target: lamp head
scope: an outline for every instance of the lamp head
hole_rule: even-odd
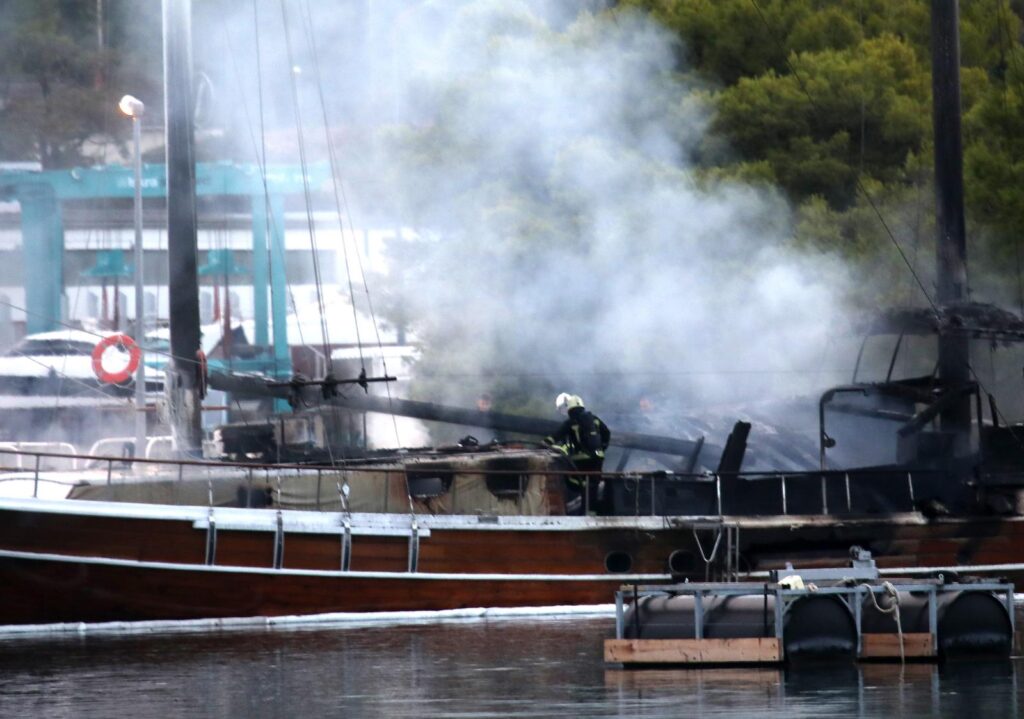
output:
[[[124,95],[118,103],[119,110],[125,115],[132,118],[139,118],[144,114],[145,106],[142,101],[130,95]]]

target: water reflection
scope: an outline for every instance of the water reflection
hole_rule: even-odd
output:
[[[866,664],[778,669],[717,668],[701,669],[627,670],[606,670],[605,687],[615,698],[621,716],[663,716],[659,709],[666,699],[683,695],[689,697],[687,706],[700,716],[756,714],[763,717],[818,717],[825,713],[841,716],[874,717],[966,716],[1018,716],[1020,704],[1019,676],[1024,668],[1019,660],[1003,662],[968,662],[944,664]]]
[[[0,716],[105,717],[129,714],[134,717],[375,717],[545,717],[549,716],[672,717],[684,715],[782,717],[854,716],[877,717],[946,716],[1017,716],[1021,661],[992,665],[866,665],[807,669],[617,670],[602,665],[602,640],[613,631],[610,620],[516,620],[395,627],[375,627],[186,635],[94,637],[56,641],[12,640],[0,645]]]

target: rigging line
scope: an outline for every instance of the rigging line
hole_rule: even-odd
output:
[[[335,203],[341,237],[340,237],[352,310],[354,326],[362,373],[365,377],[365,361],[364,357],[347,245],[344,234],[344,223],[339,189],[340,187],[337,157],[331,135],[321,77],[318,51],[313,30],[311,15],[308,5],[299,4],[300,19],[306,34],[306,39],[312,54],[314,70],[314,83],[316,87],[321,110],[324,133],[328,151],[329,167],[333,186]],[[333,374],[333,363],[329,350],[326,357],[326,374]],[[329,440],[326,445],[332,467],[336,464],[332,444]],[[318,410],[323,413],[322,401],[323,393],[317,393],[317,402]],[[331,415],[338,416],[337,408],[331,408]],[[345,211],[349,210],[346,203]]]
[[[313,28],[308,1],[300,5],[300,14],[302,18],[313,60],[315,84],[317,88],[322,117],[335,200],[336,210],[341,231],[341,243],[352,310],[357,345],[361,368],[365,370],[365,362],[363,350],[348,250],[344,232],[342,201],[343,190],[339,181],[338,162],[328,119],[321,78],[318,49]],[[353,239],[355,239],[354,227],[346,200],[344,210],[348,217]]]
[[[265,224],[264,232],[267,239],[267,267],[271,269],[274,255],[272,247],[276,230],[280,229],[282,261],[285,256],[285,241],[286,223],[283,216],[281,219],[283,227],[277,228],[277,218],[273,215],[267,173],[267,156],[265,122],[265,109],[262,76],[262,56],[260,38],[260,28],[258,8],[259,0],[253,0],[253,31],[255,42],[259,128],[259,143],[257,143],[246,97],[243,90],[242,97],[242,104],[254,150],[258,157],[263,193]],[[292,288],[285,273],[285,283],[286,301],[290,300],[293,308],[297,307]],[[239,87],[244,87],[241,81],[241,73],[232,53],[233,65]],[[301,324],[296,322],[300,343],[305,345]],[[276,375],[280,370],[276,363],[277,353],[274,353]],[[271,283],[271,301],[275,291],[273,283]],[[226,31],[230,41],[229,31],[222,16]],[[286,272],[283,266],[281,272]]]
[[[260,139],[258,143],[245,91],[241,92],[242,107],[257,163],[260,169],[260,178],[262,186],[266,220],[265,230],[268,238],[268,253],[272,252],[271,248],[276,231],[280,230],[279,234],[282,239],[282,258],[284,254],[284,241],[286,226],[278,226],[277,219],[271,211],[269,184],[267,177],[266,142],[264,127],[264,110],[262,86],[261,56],[258,19],[258,0],[254,0],[254,32],[255,40],[260,130]],[[243,88],[241,73],[237,63],[237,57],[232,47],[230,28],[222,16],[222,28],[232,62],[232,67],[239,87]],[[290,301],[293,309],[297,307],[291,285],[285,276],[286,301]],[[300,344],[306,345],[301,323],[296,323]],[[272,253],[266,266],[271,267]],[[275,365],[275,373],[280,369]]]
[[[388,364],[383,348],[379,325],[376,319],[376,315],[366,279],[358,251],[356,257],[360,272],[363,276],[363,281],[367,304],[381,359],[383,374],[388,377]],[[401,439],[393,402],[394,398],[392,394],[390,382],[384,382],[384,387],[391,416],[396,443],[401,446]]]
[[[264,230],[266,240],[266,268],[272,268],[274,253],[272,248],[276,220],[273,216],[267,174],[267,156],[265,122],[265,111],[262,76],[262,56],[260,39],[259,0],[253,0],[253,30],[255,45],[257,84],[257,94],[259,125],[259,144],[257,144],[246,98],[243,89],[242,102],[248,128],[258,160],[263,190],[264,214],[265,219]],[[239,88],[243,88],[241,75],[233,52],[232,54],[233,66]],[[289,297],[295,307],[291,288],[285,276],[286,301]],[[275,376],[279,376],[280,369],[277,365],[277,353],[273,351]],[[284,257],[284,247],[285,227],[282,226],[280,235],[282,239],[282,260]],[[299,341],[305,344],[300,325],[296,323],[299,328]],[[272,303],[275,290],[273,282],[270,289]],[[228,28],[225,27],[226,35],[230,38]],[[222,16],[222,22],[226,23]]]
[[[316,37],[313,31],[312,16],[309,10],[309,2],[300,4],[299,11],[303,16],[307,42],[312,53],[313,63],[313,76],[324,122],[324,134],[327,141],[328,158],[331,168],[331,181],[334,187],[334,201],[338,214],[338,222],[341,226],[341,249],[345,262],[345,272],[348,282],[348,295],[352,305],[352,322],[355,327],[355,344],[359,352],[359,365],[365,369],[366,362],[362,353],[362,340],[360,336],[358,314],[355,308],[355,290],[352,284],[352,274],[348,257],[348,245],[345,241],[345,225],[343,217],[342,202],[344,190],[338,178],[338,159],[327,115],[327,103],[324,98],[324,87],[319,69],[319,53],[316,46]],[[356,238],[347,199],[344,204],[344,215],[348,217],[348,223],[352,230],[352,240]],[[361,279],[366,286],[366,278]]]
[[[254,0],[254,12],[253,16],[256,45],[258,77],[257,79],[260,123],[260,143],[257,142],[250,112],[244,90],[241,94],[243,109],[253,148],[259,162],[263,194],[265,205],[266,229],[269,239],[268,252],[279,228],[283,240],[285,227],[278,228],[277,221],[271,210],[269,183],[267,177],[267,164],[266,137],[264,121],[264,109],[262,89],[261,54],[259,39],[259,18],[256,0]],[[233,67],[239,87],[243,87],[241,76],[234,53],[230,46],[230,28],[224,23],[224,30],[232,60]],[[297,305],[290,283],[285,279],[287,297],[291,302],[292,308],[298,320]],[[308,208],[309,193],[305,159],[303,156],[302,163],[303,179]],[[306,344],[301,322],[296,321],[296,326],[301,345]],[[328,455],[332,466],[337,465],[330,444],[328,444]],[[320,302],[322,329],[326,332],[325,318],[322,300]],[[299,134],[300,152],[302,152],[303,144],[300,124]],[[311,216],[307,211],[311,232],[313,226]],[[304,407],[310,406],[299,396],[299,400]],[[329,350],[325,360],[329,368],[330,358]],[[314,241],[314,268],[316,264],[315,240]],[[317,289],[320,300],[320,285],[318,280]],[[317,405],[321,404],[318,396]],[[296,102],[296,113],[298,113],[298,107]],[[269,257],[272,262],[273,253]]]
[[[260,141],[258,158],[266,201],[269,205],[269,192],[266,179],[267,158],[265,128],[265,111],[263,95],[262,68],[259,15],[258,10],[259,0],[253,0],[253,29],[254,33],[259,119]],[[243,91],[243,105],[251,135],[253,130]],[[237,76],[239,75],[237,63],[232,52],[233,64]],[[255,136],[252,137],[255,146]],[[238,87],[242,88],[241,82]]]
[[[357,311],[348,250],[344,235],[344,219],[347,219],[351,238],[355,239],[356,235],[354,223],[344,186],[339,180],[337,155],[334,143],[329,131],[329,127],[321,80],[318,51],[308,1],[304,4],[307,38],[312,51],[316,81],[323,117],[323,121],[328,148],[332,179],[338,216],[342,231],[342,247],[352,306],[354,324],[361,368],[365,371],[365,359]],[[355,254],[358,271],[363,285],[372,326],[380,356],[384,375],[388,374],[387,361],[383,351],[383,343],[360,254],[356,246]],[[389,382],[385,384],[385,391],[387,396],[396,444],[401,447],[401,438],[393,406],[393,398]]]
[[[354,244],[355,236],[355,226],[344,185],[339,179],[339,174],[337,170],[338,161],[327,115],[327,103],[324,98],[324,88],[319,70],[319,58],[308,0],[299,7],[305,9],[305,21],[307,40],[312,51],[314,76],[324,119],[324,132],[327,138],[328,156],[331,167],[331,178],[334,185],[335,202],[342,231],[341,243],[345,264],[345,271],[348,281],[349,297],[352,303],[352,321],[355,326],[355,340],[359,355],[359,367],[366,370],[366,359],[362,350],[362,342],[355,302],[355,291],[352,285],[352,272],[349,265],[348,248],[345,241],[344,222],[347,217],[349,231]],[[356,266],[367,300],[367,307],[381,357],[381,367],[387,377],[387,359],[384,355],[384,343],[381,337],[380,329],[370,292],[370,287],[357,245],[354,249]],[[397,419],[394,415],[390,383],[385,382],[384,387],[387,397],[393,425],[395,441],[401,446]]]
[[[904,251],[896,240],[895,236],[872,197],[858,176],[855,180],[855,185],[859,193],[864,197],[910,273],[913,277],[932,310],[938,313],[938,307]],[[802,77],[789,60],[788,56],[784,56],[784,63],[794,77],[817,117],[823,117],[823,111],[817,104],[808,89]],[[783,49],[780,38],[763,12],[757,0],[749,0],[753,6],[775,42]]]
[[[913,243],[913,264],[916,265],[919,253],[922,218],[924,180],[924,167],[923,163],[919,163],[917,179],[916,183],[917,189],[917,201],[915,204],[915,213]],[[907,288],[906,286],[907,301],[909,304],[913,290],[913,284],[908,277]]]
[[[306,155],[304,134],[295,68],[294,57],[289,28],[287,6],[287,0],[279,0],[283,25],[283,34],[288,62],[289,83],[291,91],[295,115],[298,145],[303,182],[305,203],[312,255],[312,260],[320,318],[321,330],[325,357],[330,362],[330,344],[323,295],[323,289],[319,264],[315,225]]]
[[[238,418],[240,418],[243,424],[247,428],[251,426],[246,413],[241,404],[240,400],[237,395],[230,395],[231,399],[230,401],[234,403],[238,412]]]
[[[270,245],[273,241],[270,196],[266,177],[267,157],[266,152],[265,119],[263,93],[259,14],[258,10],[259,0],[252,0],[257,88],[257,99],[259,114],[260,144],[257,145],[240,75],[234,53],[231,51],[232,62],[239,88],[242,92],[242,102],[247,124],[257,156],[263,190],[262,200],[264,204],[264,235],[266,239],[264,251],[266,255],[261,261],[270,269],[273,256]],[[279,376],[280,369],[277,365],[277,353],[273,352],[275,376]],[[270,290],[272,303],[274,287],[271,282]]]
[[[670,370],[648,369],[626,369],[611,371],[587,371],[571,372],[572,377],[609,377],[613,378],[635,376],[751,376],[806,375],[843,375],[849,373],[853,367],[844,368],[735,370],[728,369],[716,370]],[[561,372],[510,372],[482,371],[480,372],[425,372],[417,373],[417,377],[437,379],[454,379],[467,378],[496,379],[556,378],[565,379],[569,374]]]
[[[227,207],[224,206],[222,226],[215,235],[215,241],[225,262],[223,277],[223,286],[219,288],[216,278],[214,284],[214,292],[218,293],[223,289],[223,300],[220,305],[221,315],[219,323],[221,327],[222,345],[227,338],[226,347],[222,346],[229,372],[233,372],[232,350],[234,350],[233,324],[234,320],[230,312],[231,301],[230,297],[231,289],[230,277],[233,263],[233,254],[231,250],[231,241],[229,237]]]
[[[154,329],[160,328],[160,311],[162,299],[162,286],[158,280],[155,286],[154,299],[154,310],[153,325]],[[164,228],[157,229],[157,252],[166,252],[166,237]]]

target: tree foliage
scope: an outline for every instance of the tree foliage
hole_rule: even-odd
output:
[[[1008,251],[1011,244],[1016,253],[1024,233],[1024,50],[1019,45],[1007,54],[1004,79],[994,82],[994,87],[979,100],[965,118],[966,151],[965,156],[965,180],[970,206],[980,220],[1001,238]]]
[[[83,145],[93,136],[104,132],[116,102],[115,93],[105,88],[102,81],[112,62],[114,56],[97,48],[95,4],[54,0],[9,0],[0,9],[0,111],[0,155],[6,160],[37,160],[45,167],[64,167],[81,161]]]
[[[932,140],[929,1],[925,0],[716,0],[627,0],[621,4],[649,12],[678,34],[682,48],[678,70],[698,72],[712,84],[713,132],[697,157],[707,172],[767,183],[783,188],[797,208],[796,242],[842,256],[873,270],[885,253],[903,264],[892,244],[910,241],[906,235],[888,238],[882,226],[908,227],[932,198],[930,169]],[[1021,3],[1004,0],[960,1],[961,72],[968,218],[977,255],[987,258],[986,266],[1007,279],[1019,263],[1024,227],[1024,51],[1021,44]],[[926,275],[930,260],[925,255],[915,270]],[[882,233],[886,242],[866,241]]]

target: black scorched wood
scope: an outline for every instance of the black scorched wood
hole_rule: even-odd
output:
[[[174,409],[174,433],[179,447],[189,455],[201,450],[200,401],[198,395],[197,361],[200,342],[197,260],[197,233],[191,51],[191,0],[164,0],[163,7],[166,138],[167,166],[167,208],[171,371],[168,386],[169,403]]]
[[[494,412],[486,412],[419,401],[386,398],[353,392],[349,395],[332,397],[327,402],[357,411],[389,414],[423,420],[449,423],[543,437],[553,433],[561,426],[561,421]],[[707,457],[719,457],[722,448],[705,442],[702,447],[697,441],[613,430],[611,444],[623,448],[687,457],[700,450]],[[230,374],[212,372],[209,379],[210,386],[215,389],[242,395],[288,398],[292,387],[267,384],[265,378],[254,375]],[[301,388],[305,393],[318,392],[318,388]]]

